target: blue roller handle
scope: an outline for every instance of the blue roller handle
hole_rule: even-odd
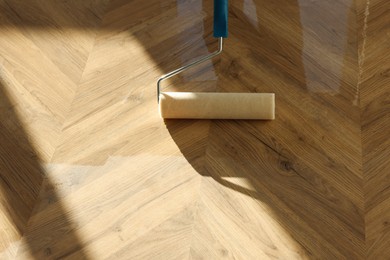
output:
[[[226,38],[228,35],[228,0],[214,0],[214,37],[218,37],[216,38],[222,37]]]

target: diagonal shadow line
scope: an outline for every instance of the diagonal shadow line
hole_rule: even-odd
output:
[[[45,189],[51,191],[51,198],[49,203],[55,216],[56,224],[46,225],[39,225],[42,230],[49,228],[67,229],[68,245],[53,245],[68,248],[67,252],[71,253],[77,251],[81,259],[89,259],[88,255],[84,252],[81,240],[74,229],[75,226],[67,215],[66,211],[60,200],[55,192],[53,185],[49,179],[45,177],[45,171],[40,160],[31,143],[22,123],[18,117],[15,106],[11,101],[4,84],[0,78],[0,189],[1,201],[0,208],[3,212],[0,211],[0,217],[7,219],[9,223],[13,223],[13,227],[8,226],[4,227],[8,233],[8,241],[2,241],[0,250],[0,254],[8,251],[8,256],[15,254],[16,247],[11,249],[24,234],[28,227],[28,223],[33,211],[39,211],[39,209],[34,209],[37,203],[41,189],[44,185]],[[24,241],[29,255],[35,259],[52,258],[60,258],[65,256],[51,254],[54,250],[50,248],[40,248],[36,246],[42,238],[38,237],[25,236]],[[51,234],[55,234],[56,230],[52,230]],[[9,234],[12,230],[13,235]]]

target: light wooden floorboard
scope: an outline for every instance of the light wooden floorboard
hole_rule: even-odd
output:
[[[0,259],[383,259],[389,256],[390,190],[390,157],[389,56],[389,3],[383,0],[290,1],[252,0],[229,1],[229,37],[225,42],[222,55],[171,80],[163,89],[175,91],[272,92],[276,94],[276,121],[176,120],[163,121],[158,114],[155,89],[158,76],[215,50],[217,42],[212,36],[212,1],[162,0],[138,1],[107,0],[67,1],[38,1],[0,0]]]

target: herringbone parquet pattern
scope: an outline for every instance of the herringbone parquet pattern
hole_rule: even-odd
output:
[[[155,84],[158,76],[216,49],[216,40],[212,38],[212,0],[153,0],[147,1],[97,0],[42,1],[0,0],[0,259],[347,259],[386,259],[390,254],[390,117],[390,62],[389,55],[390,3],[384,0],[289,1],[253,0],[231,0],[229,14],[230,33],[221,56],[172,80],[164,89],[190,91],[271,92],[276,94],[276,120],[267,122],[214,120],[161,120],[157,111]]]

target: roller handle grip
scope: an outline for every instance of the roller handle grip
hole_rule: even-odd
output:
[[[214,37],[218,38],[221,37],[227,38],[228,34],[228,0],[214,0]]]

